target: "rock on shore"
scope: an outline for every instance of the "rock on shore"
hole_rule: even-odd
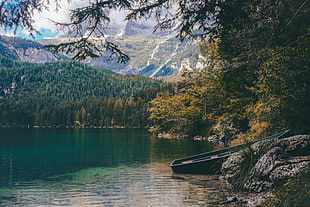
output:
[[[242,188],[250,192],[265,192],[277,186],[283,185],[285,183],[294,176],[303,171],[310,170],[310,135],[298,135],[281,139],[277,141],[267,141],[250,146],[254,155],[259,153],[262,148],[265,148],[265,152],[258,160],[243,179]],[[227,180],[230,184],[234,182],[240,174],[240,164],[246,159],[243,155],[242,152],[235,153],[224,162],[222,166],[223,178]]]

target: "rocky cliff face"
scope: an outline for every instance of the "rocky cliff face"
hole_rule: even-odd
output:
[[[130,56],[131,60],[126,64],[118,64],[114,62],[107,62],[108,55],[103,55],[102,57],[88,60],[87,63],[92,66],[106,68],[122,74],[132,74],[153,77],[177,75],[182,69],[196,66],[197,62],[196,57],[199,53],[198,44],[197,42],[181,42],[177,39],[173,37],[157,38],[158,37],[138,38],[126,38],[114,37],[113,40],[124,52]]]
[[[310,170],[310,135],[299,135],[281,139],[276,143],[266,142],[259,146],[251,146],[254,149],[253,154],[258,153],[259,149],[261,149],[263,145],[268,146],[268,150],[258,160],[245,177],[242,188],[252,192],[265,192],[275,187],[280,186],[287,182],[291,178],[301,172]],[[224,173],[224,177],[228,182],[233,183],[240,174],[240,163],[243,162],[245,158],[242,151],[230,156],[227,161],[222,164],[222,172]]]
[[[19,60],[23,62],[36,63],[43,63],[59,61],[59,60],[64,59],[56,55],[50,52],[49,52],[42,48],[28,48],[22,49],[24,48],[17,48],[19,49],[15,49],[18,59]]]
[[[64,57],[59,55],[54,54],[43,48],[43,46],[33,41],[20,38],[12,37],[0,37],[0,54],[6,57],[16,60],[24,62],[35,63],[42,63],[53,62],[58,61],[64,59]]]
[[[197,63],[196,57],[199,53],[199,41],[188,41],[180,42],[180,40],[175,37],[176,33],[160,31],[160,32],[153,33],[153,26],[135,22],[128,22],[121,25],[111,24],[106,30],[106,37],[112,42],[118,45],[122,51],[126,53],[131,59],[127,64],[119,64],[115,62],[107,62],[108,56],[108,52],[107,54],[95,59],[90,59],[85,62],[92,66],[105,68],[121,74],[132,74],[153,77],[177,75],[183,68],[195,67]],[[50,39],[37,40],[42,44],[56,44],[65,40],[67,36],[63,36],[54,40]]]

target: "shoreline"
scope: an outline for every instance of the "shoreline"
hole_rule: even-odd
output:
[[[43,128],[54,129],[58,128],[65,129],[65,128],[70,129],[111,129],[116,128],[133,129],[147,129],[149,128],[139,127],[134,127],[116,126],[111,126],[107,127],[103,126],[89,126],[85,127],[77,126],[0,126],[0,128]]]
[[[219,175],[199,175],[173,174],[172,176],[173,178],[185,180],[193,184],[199,185],[205,188],[217,189],[221,191],[226,195],[221,202],[213,204],[219,206],[242,207],[255,207],[260,205],[264,201],[272,196],[271,192],[253,193],[234,189],[233,186],[224,180],[219,178]]]

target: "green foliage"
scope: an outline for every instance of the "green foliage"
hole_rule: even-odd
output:
[[[186,83],[181,83],[176,90],[178,94],[170,94],[171,98],[184,93],[190,94],[191,100],[200,99],[194,103],[202,103],[196,113],[198,121],[203,119],[207,120],[203,126],[205,132],[223,137],[229,137],[230,141],[235,138],[234,145],[260,138],[280,131],[289,128],[295,133],[310,133],[310,105],[309,98],[310,91],[309,48],[310,44],[309,25],[310,20],[309,9],[309,2],[304,0],[292,1],[241,1],[224,1],[218,3],[219,10],[211,10],[215,7],[203,7],[207,5],[212,5],[213,1],[195,3],[202,3],[198,8],[196,4],[192,6],[190,11],[186,10],[190,6],[185,2],[181,7],[185,9],[179,12],[189,13],[185,18],[201,15],[193,13],[204,10],[206,16],[198,23],[198,19],[194,18],[184,24],[188,26],[183,32],[185,36],[191,36],[194,28],[198,28],[209,16],[216,19],[215,23],[209,27],[202,28],[202,36],[210,32],[212,43],[202,43],[201,50],[203,68],[192,71],[185,74],[187,78]],[[202,96],[195,96],[198,91]],[[171,129],[173,126],[165,125]]]
[[[265,207],[292,207],[309,206],[310,202],[310,171],[306,171],[301,173],[295,177],[291,179],[288,183],[273,191],[274,196],[264,201],[262,205]]]
[[[150,118],[154,123],[154,127],[150,130],[155,133],[166,132],[177,135],[192,135],[196,133],[201,121],[201,108],[197,104],[193,98],[188,94],[181,94],[175,95],[170,97],[169,92],[167,91],[164,93],[160,94],[160,96],[152,100],[151,103],[153,107],[150,108]]]
[[[153,131],[157,133],[161,130],[171,133],[185,132],[189,135],[208,135],[214,133],[221,133],[225,136],[229,136],[234,135],[235,131],[240,130],[247,127],[247,123],[242,114],[246,111],[245,103],[248,103],[251,98],[252,92],[248,90],[236,93],[232,86],[228,86],[228,84],[237,84],[236,80],[226,81],[227,74],[223,67],[227,64],[225,60],[220,59],[219,54],[218,42],[210,43],[204,42],[201,46],[201,52],[204,57],[201,61],[206,67],[193,71],[189,71],[184,74],[186,80],[177,84],[174,92],[166,93],[164,96],[156,98],[152,103],[151,112],[151,118],[156,125]],[[243,82],[242,87],[238,84],[238,88],[247,88]],[[230,72],[231,78],[235,77]],[[171,105],[166,103],[171,101]],[[182,128],[177,130],[177,128]]]
[[[87,97],[91,98],[102,97],[116,97],[131,96],[134,90],[138,89],[142,89],[154,86],[159,86],[157,81],[143,77],[135,76],[123,76],[107,70],[99,69],[93,69],[86,65],[75,62],[68,61],[43,64],[32,64],[16,62],[5,58],[0,57],[1,69],[0,83],[2,87],[12,91],[11,86],[13,82],[17,84],[17,86],[11,96],[19,95],[24,96],[36,94],[36,97],[42,97],[57,98],[69,100],[76,100]]]
[[[68,61],[43,64],[35,64],[23,63],[0,57],[0,122],[0,126],[53,126],[86,127],[96,126],[107,127],[115,126],[130,127],[144,127],[150,124],[147,118],[148,110],[148,101],[156,96],[160,88],[160,82],[145,77],[133,76],[123,76],[107,70],[91,68],[85,65],[75,62]]]
[[[264,136],[286,128],[290,128],[297,133],[309,133],[310,120],[309,117],[309,89],[309,54],[308,50],[309,46],[309,4],[307,1],[300,0],[296,1],[277,2],[263,1],[253,1],[250,5],[245,3],[244,8],[250,21],[243,25],[238,29],[231,30],[221,37],[221,42],[220,47],[221,57],[225,57],[231,64],[235,65],[234,69],[229,68],[229,70],[237,71],[242,79],[235,79],[234,84],[238,86],[245,85],[244,89],[248,89],[253,92],[253,98],[250,102],[242,104],[246,110],[244,114],[246,115],[249,123],[249,132],[244,131],[247,136],[258,137]],[[228,83],[229,87],[235,95],[246,90],[232,86]],[[240,97],[245,97],[242,93]]]
[[[309,52],[299,47],[293,47],[273,57],[267,62],[259,73],[257,85],[258,85],[258,89],[257,93],[259,96],[259,100],[252,110],[253,110],[256,122],[266,122],[271,123],[271,127],[276,128],[275,123],[280,128],[290,127],[291,128],[299,131],[299,133],[309,133],[308,129],[310,125],[310,120],[309,116],[310,110],[309,88],[310,78],[310,72],[308,67],[310,55],[309,57]]]

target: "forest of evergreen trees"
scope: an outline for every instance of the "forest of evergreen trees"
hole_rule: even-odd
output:
[[[0,126],[23,127],[31,126],[72,127],[145,127],[150,125],[148,118],[148,107],[147,102],[156,97],[158,90],[160,90],[161,83],[150,78],[135,76],[123,76],[107,70],[92,68],[80,63],[69,61],[58,62],[42,64],[32,64],[15,61],[4,57],[0,57]]]

